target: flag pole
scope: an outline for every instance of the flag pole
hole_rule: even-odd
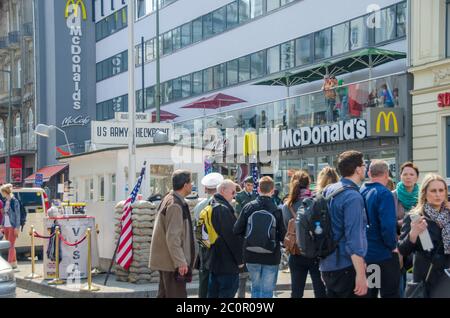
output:
[[[120,240],[121,236],[120,235],[122,231],[122,222],[120,219],[120,229],[119,234],[113,256],[107,273],[105,278],[104,285],[105,287],[111,273],[112,268],[114,264],[119,246],[120,244]],[[147,162],[145,161],[143,165],[143,167],[141,171],[141,175],[145,174],[145,170]]]

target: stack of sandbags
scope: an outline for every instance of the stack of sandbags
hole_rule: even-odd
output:
[[[153,203],[146,201],[136,201],[132,206],[133,248],[133,260],[128,271],[126,271],[118,266],[116,266],[116,270],[117,280],[140,284],[153,282],[157,282],[159,276],[157,272],[152,273],[148,266],[149,262],[150,246],[154,225],[156,219],[157,207]],[[120,231],[120,222],[124,201],[122,201],[116,205],[116,239],[117,241]]]
[[[156,220],[157,210],[157,206],[151,202],[145,201],[137,201],[132,205],[133,249],[133,260],[128,272],[116,264],[115,271],[118,282],[119,281],[129,282],[139,284],[159,282],[159,274],[157,271],[153,272],[148,268],[150,253],[150,247],[154,225]],[[115,216],[116,224],[115,229],[116,233],[115,240],[117,241],[120,234],[120,222],[122,215],[125,201],[120,201],[115,208]],[[199,200],[186,200],[191,212]],[[197,279],[198,273],[194,270],[194,279]]]

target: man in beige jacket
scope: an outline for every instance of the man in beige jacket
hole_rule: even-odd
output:
[[[193,268],[195,259],[195,247],[192,221],[190,212],[187,204],[184,199],[192,192],[191,175],[189,171],[178,170],[173,173],[172,178],[173,189],[163,200],[159,208],[153,233],[150,251],[150,258],[149,267],[153,270],[158,270],[160,274],[160,281],[159,285],[158,298],[187,298],[186,283],[182,277],[186,276]]]

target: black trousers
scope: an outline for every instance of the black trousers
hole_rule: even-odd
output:
[[[368,279],[369,285],[375,283],[380,284],[377,287],[369,288],[367,296],[369,298],[378,298],[379,293],[382,298],[400,298],[400,281],[401,273],[399,259],[397,253],[392,253],[392,258],[388,260],[381,262],[377,263],[367,264],[369,273],[368,274]],[[377,266],[379,268],[370,274],[370,270],[373,265]],[[381,274],[380,277],[376,277],[378,272]]]
[[[304,291],[308,273],[310,274],[314,290],[315,298],[326,298],[326,292],[325,287],[320,276],[319,265],[319,259],[309,259],[303,256],[299,255],[289,255],[289,265],[291,276],[291,291],[292,289],[291,298],[302,298],[304,294]]]
[[[359,298],[354,293],[356,276],[356,272],[353,266],[336,271],[322,272],[322,278],[325,284],[326,288],[327,298]]]
[[[208,292],[209,277],[210,275],[209,270],[203,269],[204,270],[199,270],[199,298],[207,298]]]

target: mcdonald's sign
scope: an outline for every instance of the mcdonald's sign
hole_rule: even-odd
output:
[[[65,7],[65,18],[68,18],[70,13],[70,8],[71,4],[73,8],[73,13],[75,17],[78,17],[80,7],[81,9],[82,19],[85,20],[87,19],[86,7],[83,1],[84,0],[68,0]]]
[[[244,134],[243,152],[244,156],[256,155],[258,152],[258,139],[257,135],[255,131],[249,131]]]
[[[369,123],[368,127],[369,132],[369,136],[403,136],[403,109],[399,108],[373,108],[369,110]]]

